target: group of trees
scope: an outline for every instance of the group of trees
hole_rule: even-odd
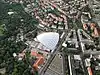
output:
[[[19,33],[23,32],[23,36],[24,35],[29,32],[34,30],[38,24],[38,21],[34,18],[32,17],[24,11],[24,8],[20,5],[22,4],[16,3],[5,3],[1,0],[0,0],[0,69],[2,68],[6,68],[6,75],[31,75],[30,72],[29,64],[27,63],[25,63],[25,60],[27,61],[26,59],[23,61],[19,61],[17,60],[13,57],[13,53],[16,53],[17,54],[26,48],[28,46],[26,46],[24,41],[20,41],[16,42],[17,36]],[[13,12],[12,14],[8,14],[8,12]],[[1,35],[2,32],[3,35]]]

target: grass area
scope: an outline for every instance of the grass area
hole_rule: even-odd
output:
[[[0,25],[0,35],[3,35],[4,28]]]

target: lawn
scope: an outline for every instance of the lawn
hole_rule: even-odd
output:
[[[3,35],[4,28],[0,25],[0,36]]]

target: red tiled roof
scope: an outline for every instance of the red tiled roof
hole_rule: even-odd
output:
[[[31,54],[32,56],[36,56],[37,60],[36,61],[33,65],[33,67],[36,69],[34,70],[38,70],[39,66],[43,64],[44,62],[44,57],[40,54],[36,53],[38,52],[31,51]]]

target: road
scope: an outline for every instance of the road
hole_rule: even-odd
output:
[[[51,63],[58,51],[61,50],[62,46],[63,41],[64,42],[67,35],[67,31],[65,31],[66,35],[65,33],[64,35],[59,42],[57,47],[51,55],[50,57],[46,62],[42,68],[40,69],[39,74],[40,75],[44,75],[44,74]],[[60,44],[59,45],[59,43],[60,43]]]
[[[80,47],[78,48],[80,51],[81,52],[77,54],[79,55],[81,60],[80,60],[82,68],[83,68],[83,72],[85,72],[81,75],[87,75],[87,72],[84,59],[83,56],[84,56],[83,52],[84,54],[84,50],[83,43],[81,43],[85,41],[86,42],[90,42],[91,44],[91,37],[87,34],[84,35],[87,36],[87,40],[83,39],[81,33],[80,34],[80,29],[79,29],[76,31],[72,30],[74,31],[73,35],[75,35],[73,37],[69,38],[71,34],[69,32],[69,36],[67,36],[66,41],[70,41],[70,43],[74,43],[79,46],[76,47],[76,45],[73,49],[72,47],[70,48],[69,49],[68,45],[66,49],[70,51],[71,50],[73,50],[73,52],[69,53],[65,53],[68,55],[69,67],[70,71],[70,75],[72,75],[76,73],[75,68],[76,67],[72,67],[75,66],[72,64],[75,64],[73,60],[77,61],[72,57],[75,55],[76,55],[75,52],[75,48],[77,51],[77,47]],[[78,66],[77,63],[76,66]],[[75,34],[75,32],[76,32],[76,33]],[[66,63],[66,65],[67,65],[67,64]],[[78,74],[76,74],[76,75],[77,75]]]
[[[63,66],[62,62],[63,64],[61,53],[59,51],[59,54],[58,52],[52,62],[48,68],[45,73],[45,75],[64,75],[63,72]]]

